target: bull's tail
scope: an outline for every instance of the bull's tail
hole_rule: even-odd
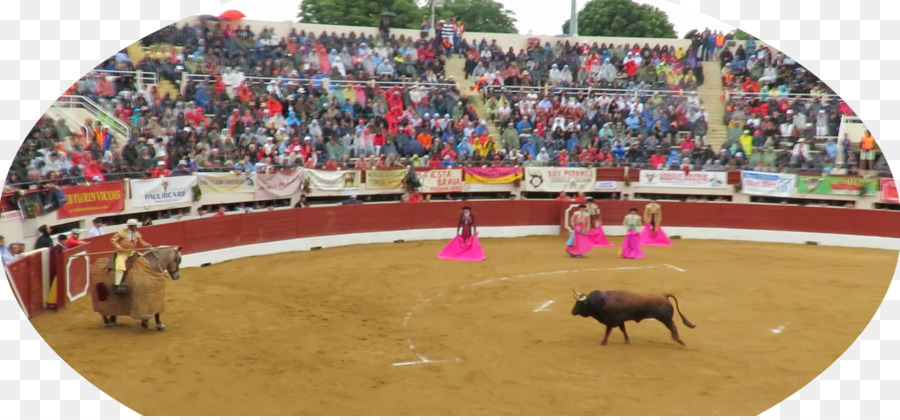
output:
[[[689,322],[681,312],[678,303],[677,298],[672,294],[667,293],[663,294],[663,296],[668,299],[668,298],[672,298],[675,302],[675,307],[684,324],[690,328],[694,328],[697,326],[696,325]]]

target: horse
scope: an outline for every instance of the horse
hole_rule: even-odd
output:
[[[90,289],[95,311],[100,313],[107,328],[116,325],[118,315],[128,315],[141,320],[142,328],[149,328],[149,319],[151,315],[155,320],[157,330],[162,331],[167,327],[161,320],[160,314],[164,305],[165,279],[176,280],[180,279],[181,247],[160,246],[152,248],[141,254],[136,254],[126,260],[126,272],[122,283],[129,285],[130,292],[123,295],[109,293],[113,283],[112,278],[113,272],[108,269],[109,264],[101,259],[94,264],[92,275],[95,285]]]

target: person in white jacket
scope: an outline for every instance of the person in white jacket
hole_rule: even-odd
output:
[[[799,138],[793,148],[791,155],[790,162],[792,165],[798,163],[802,158],[802,161],[807,161],[810,157],[809,152],[809,147],[804,138]]]

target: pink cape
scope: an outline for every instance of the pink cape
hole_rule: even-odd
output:
[[[663,230],[661,225],[657,232],[653,232],[651,224],[646,223],[640,235],[640,241],[642,246],[673,246],[673,244]]]
[[[606,238],[602,228],[602,226],[598,226],[589,232],[587,235],[591,241],[592,247],[609,247],[613,246]]]
[[[640,248],[641,242],[639,234],[633,231],[627,231],[620,254],[622,258],[637,259],[644,258],[644,254]]]
[[[436,255],[442,259],[464,261],[480,261],[486,259],[484,251],[477,238],[477,234],[470,237],[468,242],[464,241],[461,235],[457,235]]]
[[[578,232],[582,225],[576,225],[574,230],[570,236],[566,249],[567,253],[577,256],[587,253],[593,246],[592,241],[589,234],[583,234]]]

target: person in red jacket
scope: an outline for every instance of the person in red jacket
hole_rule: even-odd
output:
[[[158,164],[151,170],[151,178],[167,177],[171,176],[171,172],[166,168],[166,161],[161,160],[156,163]]]
[[[79,239],[80,233],[77,229],[70,232],[70,236],[66,239],[64,245],[66,249],[70,249],[80,245],[85,245],[88,243]]]
[[[652,169],[659,169],[663,165],[664,165],[667,159],[660,152],[660,150],[656,150],[652,156],[651,155],[650,161]]]

